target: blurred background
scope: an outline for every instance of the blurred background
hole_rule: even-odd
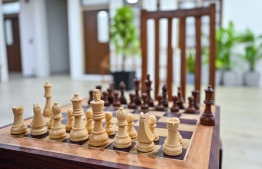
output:
[[[262,20],[258,19],[262,13],[262,0],[251,0],[247,1],[241,0],[0,0],[0,100],[1,104],[0,113],[0,126],[12,123],[13,117],[11,110],[12,106],[21,105],[25,107],[24,117],[32,116],[32,104],[38,102],[45,103],[43,85],[47,79],[53,84],[53,100],[57,100],[61,105],[69,103],[73,93],[78,92],[84,97],[88,97],[88,91],[99,84],[105,89],[113,79],[114,72],[121,71],[124,65],[126,71],[134,71],[136,77],[141,78],[141,59],[139,50],[130,53],[123,63],[123,58],[127,53],[116,46],[112,32],[116,23],[116,15],[119,8],[128,5],[132,11],[132,25],[135,29],[135,33],[130,35],[139,47],[140,27],[140,10],[145,9],[150,11],[163,10],[188,9],[198,7],[208,6],[212,3],[216,3],[216,42],[217,46],[216,61],[216,104],[221,106],[221,117],[220,132],[224,150],[223,161],[223,168],[262,168],[262,163],[260,159],[262,155],[262,121],[259,117],[261,110],[260,102],[262,98],[262,59],[261,42],[262,28]],[[195,32],[195,21],[193,17],[186,20],[187,74],[188,86],[191,90],[194,82]],[[172,39],[173,57],[173,80],[175,87],[180,81],[180,50],[178,46],[179,29],[179,23],[177,19],[173,19]],[[160,80],[164,83],[166,79],[167,51],[167,20],[160,18]],[[202,77],[201,81],[204,88],[208,83],[208,71],[207,50],[209,31],[209,17],[202,17]],[[154,20],[147,20],[148,46],[148,71],[154,78]]]

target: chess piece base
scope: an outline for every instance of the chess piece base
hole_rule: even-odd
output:
[[[47,133],[47,128],[45,127],[41,128],[31,128],[30,133],[31,135],[35,136],[42,135],[46,133]]]
[[[12,126],[11,129],[11,134],[15,135],[18,134],[23,134],[28,132],[28,131],[25,125],[21,126]]]
[[[109,141],[107,133],[104,131],[105,132],[98,133],[92,132],[89,138],[89,144],[92,146],[96,147],[103,146],[109,143]]]
[[[167,142],[164,142],[163,146],[163,150],[166,155],[173,156],[177,156],[181,154],[182,154],[182,148],[181,144],[175,145],[169,145],[165,143]]]
[[[88,139],[89,135],[88,137],[88,132],[85,127],[75,129],[73,126],[72,129],[70,133],[70,139],[72,142],[76,142],[83,141],[87,139]]]
[[[106,129],[106,133],[110,136],[114,135],[115,133],[114,129],[112,128],[108,129]]]
[[[49,131],[49,135],[50,139],[60,139],[66,137],[67,135],[65,130],[63,126],[62,128],[59,128],[55,129],[57,128],[53,128]]]
[[[215,121],[214,116],[206,116],[202,115],[200,119],[200,123],[203,125],[208,126],[214,126],[215,125]]]
[[[66,131],[70,132],[72,130],[72,126],[74,125],[70,124],[67,124],[65,127]]]
[[[173,112],[179,112],[179,108],[177,107],[178,108],[174,107],[171,107],[170,111]]]
[[[157,105],[156,110],[157,111],[164,111],[164,107],[158,107]]]
[[[129,131],[128,132],[130,138],[133,139],[137,137],[137,132],[134,128],[133,130]]]
[[[186,113],[189,114],[195,114],[196,112],[196,110],[194,109],[186,109]]]
[[[154,145],[155,147],[154,142],[150,143],[143,143],[137,142],[137,144],[136,149],[141,152],[146,152],[144,153],[149,152],[150,152],[154,150]]]
[[[120,141],[118,143],[114,141],[116,140],[114,140],[113,146],[117,148],[127,148],[131,146],[132,143],[130,138],[130,143],[124,143]]]

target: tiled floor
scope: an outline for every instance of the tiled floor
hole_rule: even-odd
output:
[[[262,168],[262,116],[261,118],[262,110],[262,88],[232,87],[222,87],[220,86],[216,88],[216,104],[221,106],[221,120],[220,129],[224,152],[223,157],[223,168],[228,169],[258,169]],[[102,89],[108,88],[108,83],[104,83],[92,81],[71,80],[68,75],[53,76],[48,78],[37,79],[33,78],[23,78],[19,75],[11,75],[10,81],[6,83],[0,83],[0,101],[1,105],[0,112],[0,126],[12,123],[13,121],[12,106],[23,105],[25,109],[24,116],[25,118],[33,115],[32,104],[40,102],[43,108],[44,106],[45,100],[43,96],[44,92],[43,86],[46,80],[50,81],[52,85],[53,96],[52,100],[58,102],[62,105],[69,103],[74,93],[78,93],[83,97],[88,97],[88,91],[94,88],[98,84],[102,84]],[[189,86],[189,92],[192,86]],[[202,96],[204,93],[202,90]]]

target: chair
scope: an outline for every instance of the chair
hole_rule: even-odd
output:
[[[172,18],[179,18],[179,47],[181,51],[181,63],[180,84],[182,95],[185,99],[186,87],[186,28],[186,17],[195,17],[196,46],[195,47],[196,51],[195,74],[195,89],[200,91],[201,81],[201,29],[201,16],[210,16],[209,29],[210,29],[209,34],[209,84],[215,89],[215,27],[215,15],[216,11],[215,4],[212,4],[208,7],[204,7],[189,9],[181,9],[169,11],[151,11],[141,10],[141,34],[140,32],[142,55],[142,82],[146,80],[148,64],[147,47],[147,19],[154,19],[155,23],[155,71],[154,88],[155,92],[154,95],[156,99],[159,92],[159,82],[160,84],[159,75],[159,23],[160,18],[166,18],[168,21],[168,34],[167,57],[167,77],[166,82],[168,90],[168,99],[171,100],[172,96],[173,70],[173,51],[171,42],[172,38]],[[144,93],[145,89],[145,83],[142,83],[142,90]]]

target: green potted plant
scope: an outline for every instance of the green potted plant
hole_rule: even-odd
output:
[[[249,66],[249,70],[244,75],[244,84],[248,86],[258,86],[260,77],[260,72],[255,72],[256,64],[262,57],[262,40],[261,42],[262,36],[255,36],[253,32],[249,29],[247,29],[242,35],[239,40],[239,41],[244,43],[245,45],[245,50],[244,54],[240,54],[241,58],[242,58],[247,62]]]
[[[116,14],[111,22],[110,29],[110,40],[113,44],[114,45],[116,54],[120,55],[122,56],[122,60],[121,71],[113,72],[114,81],[116,89],[118,89],[119,85],[118,84],[122,81],[124,81],[126,85],[126,90],[130,90],[133,89],[133,80],[135,77],[135,71],[127,71],[125,70],[125,66],[126,58],[140,54],[140,45],[136,31],[136,28],[133,22],[134,18],[134,13],[130,6],[125,6],[118,9],[117,8]]]
[[[190,84],[194,84],[195,78],[195,53],[194,49],[187,49],[187,82]]]

